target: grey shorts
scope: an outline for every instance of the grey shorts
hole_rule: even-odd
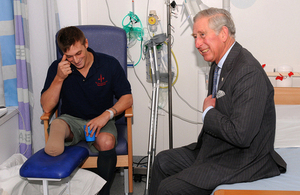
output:
[[[65,146],[67,146],[74,145],[83,140],[85,140],[85,136],[84,125],[85,125],[91,120],[86,120],[72,116],[67,114],[64,114],[60,116],[59,115],[58,119],[64,120],[69,126],[74,136],[72,141],[70,142],[65,142]],[[113,119],[111,120],[109,120],[107,124],[102,128],[101,128],[100,132],[105,132],[110,133],[115,136],[116,143],[117,145],[117,129],[115,125],[115,120]],[[98,150],[94,147],[93,143],[95,142],[88,142],[88,144],[92,152],[98,152]],[[50,126],[49,126],[48,131],[49,133],[50,127]]]

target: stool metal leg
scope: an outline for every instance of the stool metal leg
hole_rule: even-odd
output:
[[[70,195],[71,194],[70,191],[70,182],[71,181],[67,182],[67,194]]]
[[[44,178],[43,178],[27,178],[28,180],[41,181],[42,181],[43,187],[43,193],[44,195],[48,195],[49,193],[48,186],[48,182],[51,181],[61,181],[61,179]]]
[[[43,183],[43,193],[44,195],[48,195],[48,180],[43,179],[42,181]]]

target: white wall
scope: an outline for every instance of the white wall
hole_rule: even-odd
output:
[[[281,65],[291,65],[298,73],[300,57],[299,52],[300,39],[297,34],[300,29],[300,25],[297,25],[300,14],[297,9],[300,5],[300,1],[294,0],[287,0],[283,2],[278,0],[257,1],[250,7],[243,9],[236,7],[232,4],[230,10],[233,16],[237,30],[236,40],[249,50],[263,64],[267,64],[266,70],[270,71]],[[195,49],[192,36],[191,23],[185,23],[181,28],[181,23],[187,15],[181,16],[181,6],[178,6],[178,18],[172,18],[172,25],[175,29],[172,49],[179,64],[179,77],[175,86],[181,96],[193,106],[202,110],[202,101],[206,94],[204,79],[204,74],[208,69],[207,64]],[[39,117],[42,111],[39,102],[40,91],[42,87],[48,65],[41,63],[45,54],[41,43],[45,42],[43,33],[43,27],[37,23],[42,20],[39,16],[42,10],[38,10],[40,1],[35,1],[33,5],[29,3],[30,26],[36,29],[31,35],[31,56],[33,69],[33,75],[35,94],[35,106],[33,130],[33,138],[35,150],[43,147],[43,142],[37,141],[43,138],[43,127],[40,123]],[[109,19],[105,0],[80,0],[76,1],[72,0],[57,0],[60,17],[61,27],[82,24],[103,24],[112,25]],[[133,151],[135,155],[147,155],[150,116],[149,100],[144,89],[136,77],[131,67],[128,71],[128,78],[131,83],[134,100]],[[202,125],[197,125],[186,122],[174,117],[173,124],[174,148],[196,141]],[[117,26],[122,27],[122,20],[132,9],[132,1],[108,0],[111,18]],[[193,121],[201,122],[201,115],[187,106],[173,90],[173,113]],[[157,151],[168,148],[168,115],[162,111],[158,123],[158,132]],[[151,0],[149,4],[149,10],[154,9],[160,17],[164,32],[166,32],[166,7],[163,0]],[[147,5],[147,0],[135,1],[135,12],[142,22],[143,26],[146,27]],[[145,60],[142,61],[134,68],[151,96],[151,84],[146,82],[146,75]],[[140,54],[140,46],[137,42],[137,44],[128,50],[136,63]],[[222,7],[222,0],[202,0],[205,4],[211,7]],[[30,12],[34,7],[35,13]],[[179,0],[176,4],[182,4]]]

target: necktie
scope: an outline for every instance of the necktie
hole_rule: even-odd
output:
[[[212,99],[213,98],[217,97],[216,96],[216,93],[217,89],[216,88],[217,84],[218,72],[220,68],[221,67],[217,66],[215,68],[213,82]]]

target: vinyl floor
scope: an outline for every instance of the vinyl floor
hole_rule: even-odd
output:
[[[114,180],[112,186],[111,185],[110,195],[124,195],[124,174],[122,174],[120,169],[116,169]],[[146,176],[143,176],[139,179],[135,179],[138,181],[133,181],[133,193],[128,195],[144,195],[145,193],[146,180]],[[96,169],[87,169],[89,170],[96,173]]]
[[[116,172],[114,180],[111,188],[110,195],[123,195],[124,193],[124,177],[120,172]],[[137,181],[138,182],[133,181],[133,194],[131,195],[144,195],[145,191],[146,177],[142,177],[142,181],[141,182]]]

